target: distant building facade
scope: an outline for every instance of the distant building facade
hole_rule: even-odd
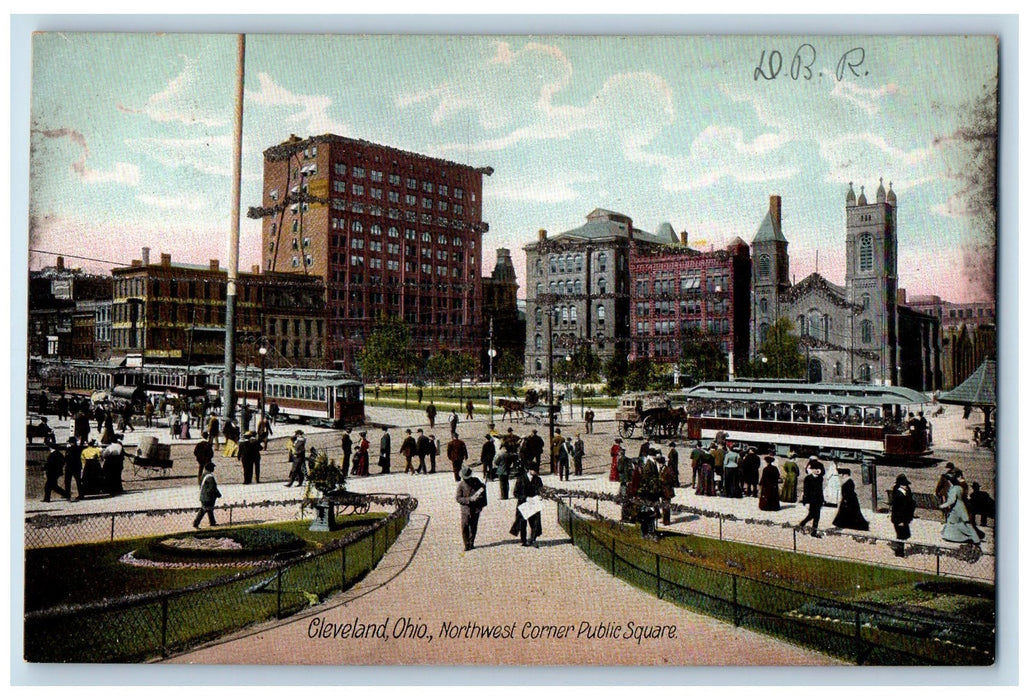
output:
[[[952,389],[965,380],[987,359],[996,359],[996,302],[972,302],[958,303],[946,301],[935,295],[909,297],[908,304],[913,308],[937,318],[941,326],[941,345],[942,389]]]
[[[58,256],[55,265],[29,272],[28,354],[34,357],[94,359],[97,349],[90,334],[95,327],[95,320],[84,318],[99,304],[109,304],[112,288],[112,277],[87,273],[78,268],[67,268],[63,256]]]
[[[724,250],[703,252],[687,247],[687,234],[683,231],[681,243],[657,247],[633,245],[630,250],[629,269],[633,292],[630,310],[630,325],[633,339],[629,359],[648,357],[656,363],[677,363],[680,359],[683,345],[702,335],[714,338],[730,363],[730,373],[734,364],[747,360],[750,344],[750,296],[751,264],[749,246],[736,236]],[[657,237],[665,240],[669,231],[675,236],[670,224],[662,224]]]
[[[602,362],[607,362],[618,348],[628,353],[630,348],[630,281],[629,260],[631,243],[635,241],[643,252],[674,240],[662,241],[658,237],[634,228],[631,217],[604,209],[596,209],[587,215],[585,225],[550,237],[541,229],[537,241],[526,245],[526,321],[525,374],[529,379],[546,377],[549,365],[548,352],[555,365],[575,344],[588,343]]]
[[[111,310],[111,354],[115,358],[137,353],[146,362],[200,365],[222,363],[224,359],[227,272],[213,259],[207,265],[173,264],[169,254],[161,254],[160,264],[151,264],[148,249],[144,248],[142,258],[129,266],[113,269],[114,289]],[[323,284],[320,278],[260,274],[256,267],[251,272],[239,274],[236,314],[237,360],[245,364],[257,364],[256,345],[250,341],[265,336],[271,351],[266,359],[270,366],[322,367],[324,363],[326,321]]]
[[[483,347],[480,359],[482,368],[488,368],[489,362],[487,354],[491,327],[493,346],[499,359],[501,353],[513,354],[522,364],[524,360],[525,332],[525,315],[519,312],[517,294],[519,287],[514,266],[509,249],[499,247],[494,268],[491,276],[482,278],[483,300]],[[496,359],[493,370],[496,371]]]
[[[482,180],[493,168],[477,168],[329,133],[304,139],[295,136],[264,151],[263,206],[250,210],[250,216],[263,219],[262,252],[264,270],[297,276],[314,275],[325,279],[328,329],[325,360],[350,371],[359,372],[358,356],[377,319],[384,315],[402,318],[410,328],[414,350],[425,359],[439,348],[480,356],[483,321],[483,305],[481,268],[482,234],[489,229],[482,219]]]
[[[855,382],[895,384],[926,391],[939,388],[941,382],[939,321],[934,317],[900,304],[898,291],[896,216],[897,200],[892,188],[887,192],[880,181],[875,203],[868,203],[863,187],[859,198],[851,186],[846,197],[846,278],[843,286],[832,283],[816,272],[795,284],[790,283],[788,245],[781,226],[781,197],[772,195],[768,212],[752,242],[753,331],[752,354],[756,360],[772,324],[779,318],[789,318],[800,338],[808,369],[807,379],[814,382]]]

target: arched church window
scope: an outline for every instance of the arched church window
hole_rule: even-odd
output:
[[[766,254],[762,254],[758,260],[758,274],[759,278],[765,279],[770,276],[770,256]]]
[[[535,313],[535,322],[537,327],[542,327],[542,321],[543,313],[541,308],[537,306]]]
[[[806,333],[806,322],[805,316],[801,315],[797,317],[797,329],[800,336],[804,336]]]
[[[761,323],[759,327],[759,343],[764,344],[767,340],[769,328],[769,324],[765,323]]]
[[[823,314],[822,323],[823,340],[828,343],[829,337],[829,333],[830,319],[828,314]]]
[[[861,321],[861,342],[865,344],[869,344],[872,342],[873,328],[872,322],[868,320]]]
[[[540,334],[536,334],[534,340],[535,351],[541,351],[542,347],[542,337]]]
[[[864,382],[871,382],[871,367],[867,364],[863,364],[859,369],[859,379]]]
[[[762,314],[768,314],[768,302],[767,298],[761,298],[759,302],[759,309]]]
[[[868,271],[873,269],[873,246],[871,234],[863,234],[860,239],[859,246],[859,269],[862,271]]]
[[[861,296],[860,302],[862,306],[864,311],[869,311],[871,306],[871,299],[870,295],[866,293]]]

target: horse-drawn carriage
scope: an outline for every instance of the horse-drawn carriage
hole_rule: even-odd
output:
[[[618,428],[619,437],[630,438],[634,435],[637,425],[641,426],[644,436],[648,438],[668,438],[678,436],[687,418],[684,408],[673,409],[669,399],[665,394],[654,392],[632,393],[622,396],[620,406],[616,411],[615,418]]]
[[[552,414],[556,419],[560,417],[562,407],[560,403],[553,404],[539,403],[540,395],[534,390],[529,390],[525,401],[500,398],[496,402],[498,407],[504,411],[501,420],[512,420],[519,418],[526,423],[532,422],[538,425],[549,421]]]

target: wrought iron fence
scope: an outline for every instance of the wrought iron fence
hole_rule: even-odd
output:
[[[315,551],[284,562],[272,561],[249,570],[174,590],[134,595],[87,605],[64,606],[25,613],[25,660],[33,662],[134,662],[175,653],[265,620],[287,617],[356,582],[372,570],[404,529],[418,501],[409,495],[367,495],[369,502],[394,508],[388,515]],[[118,516],[135,519],[147,516],[138,514],[100,514],[92,520],[83,516],[64,516],[78,522],[58,523],[59,529],[84,535],[109,526],[112,534],[127,523]],[[161,521],[160,515],[173,516],[196,509],[173,509],[153,512],[151,525]],[[278,510],[300,502],[268,502],[268,513],[275,517]],[[249,504],[246,509],[259,510],[259,504]],[[38,540],[44,539],[37,528],[33,528]],[[297,507],[289,511],[296,518]]]
[[[598,528],[598,520],[578,514],[564,500],[557,500],[559,523],[573,541],[593,562],[620,578],[661,598],[746,628],[785,639],[860,664],[883,665],[988,665],[994,661],[995,627],[990,623],[955,623],[952,618],[927,617],[845,601],[714,568],[628,542]],[[611,521],[611,525],[621,530],[627,526]]]

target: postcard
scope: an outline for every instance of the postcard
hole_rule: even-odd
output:
[[[997,659],[997,287],[999,43],[993,35],[677,35],[673,36],[236,34],[39,32],[32,39],[24,506],[23,658],[31,664],[130,664],[562,667],[915,666],[991,667]]]

